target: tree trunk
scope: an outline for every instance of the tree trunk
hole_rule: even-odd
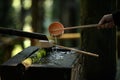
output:
[[[44,31],[43,25],[44,21],[44,8],[43,4],[45,0],[32,0],[32,24],[33,32],[38,32],[43,33]],[[34,39],[31,39],[31,45],[35,45],[36,43]]]
[[[88,80],[115,80],[116,72],[116,28],[112,29],[101,29],[93,28],[89,28],[87,29],[81,29],[81,46],[82,50],[83,50],[91,52],[98,54],[99,54],[99,57],[97,58],[89,56],[84,56],[83,54],[83,77]],[[115,1],[113,0],[92,0],[94,1],[88,0],[80,0],[80,21],[81,19],[80,23],[85,25],[86,24],[94,24],[98,23],[100,19],[101,19],[104,14],[107,14],[113,12],[115,9]]]
[[[118,54],[118,58],[120,58],[120,26],[116,29],[118,29],[117,40],[117,46]],[[120,0],[116,0],[116,4],[118,4],[116,6],[117,10],[120,10]]]

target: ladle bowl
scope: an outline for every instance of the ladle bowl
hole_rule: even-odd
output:
[[[52,22],[54,23],[50,24],[49,29],[48,27],[50,35],[54,37],[56,37],[61,36],[64,32],[64,26],[59,22]]]

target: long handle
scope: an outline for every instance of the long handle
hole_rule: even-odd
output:
[[[44,41],[44,40],[42,40],[40,41],[41,44],[44,44],[44,46],[41,45],[40,47],[42,47],[42,48],[48,48],[48,47],[58,46],[59,48],[64,48],[65,49],[76,51],[77,53],[85,54],[85,55],[90,55],[90,56],[98,57],[99,55],[94,53],[91,53],[91,52],[86,52],[86,51],[79,50],[74,48],[70,48],[70,47],[65,47],[66,46],[56,45],[53,41]],[[47,45],[45,46],[45,45]]]
[[[18,36],[31,38],[43,40],[48,40],[48,37],[47,39],[46,35],[39,33],[26,32],[21,30],[12,29],[10,28],[6,28],[0,27],[0,33],[3,34],[13,35]]]
[[[64,30],[74,29],[81,28],[90,28],[100,26],[99,24],[92,24],[88,25],[84,25],[71,27],[64,28]]]
[[[59,45],[57,45],[58,47],[66,49],[75,51],[79,53],[92,56],[97,57],[99,57],[99,55],[94,53],[84,51],[75,49],[76,48],[71,48]]]

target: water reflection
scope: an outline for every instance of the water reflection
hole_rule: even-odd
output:
[[[52,52],[51,50],[46,57],[40,59],[39,64],[43,64],[52,65],[60,65],[58,66],[62,65],[66,65],[67,60],[68,62],[72,57],[76,57],[75,56],[74,52],[75,53],[74,51],[61,49],[58,47],[56,46],[52,48]]]

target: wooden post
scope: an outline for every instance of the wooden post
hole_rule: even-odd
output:
[[[104,29],[90,28],[88,29],[82,29],[81,32],[81,46],[82,50],[83,50],[99,54],[99,58],[96,58],[88,56],[83,56],[83,78],[85,78],[87,80],[115,80],[116,72],[116,28],[108,29]],[[115,9],[115,0],[96,0],[90,1],[92,0],[80,0],[80,22],[82,25],[85,24],[94,24],[98,23],[100,19],[101,19],[104,14],[107,14],[113,12]]]

